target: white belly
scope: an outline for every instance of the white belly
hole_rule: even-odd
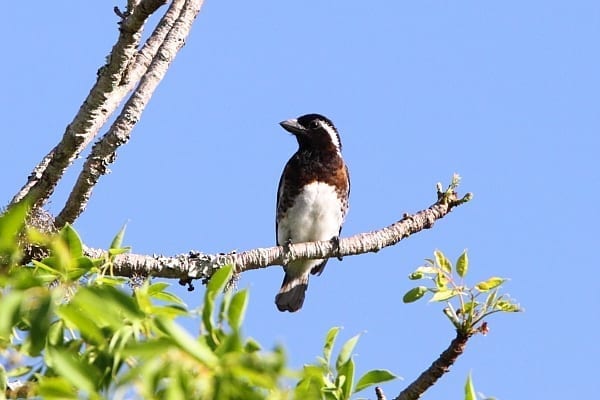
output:
[[[279,222],[277,235],[278,243],[283,244],[290,239],[294,243],[329,240],[338,235],[344,216],[341,209],[339,200],[334,188],[330,185],[320,182],[315,182],[306,186],[296,199],[292,207],[288,209],[284,218]]]

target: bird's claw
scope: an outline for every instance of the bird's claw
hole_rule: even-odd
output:
[[[288,238],[283,244],[282,246],[284,251],[282,259],[283,265],[287,265],[291,257],[291,245],[292,243],[291,238]]]
[[[340,254],[339,256],[340,244],[340,238],[339,236],[335,236],[330,239],[330,241],[333,246],[334,253],[336,252],[338,253],[336,257],[338,260],[342,261],[343,259],[343,258]]]

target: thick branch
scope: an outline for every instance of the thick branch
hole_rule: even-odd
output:
[[[63,175],[66,169],[93,138],[118,106],[126,93],[131,89],[132,84],[126,84],[123,79],[135,56],[142,32],[143,26],[150,15],[167,1],[145,0],[133,9],[128,11],[120,23],[120,35],[110,54],[107,64],[98,71],[98,79],[80,108],[73,120],[67,127],[60,143],[55,146],[34,169],[28,178],[27,182],[11,201],[11,205],[21,201],[27,196],[35,207],[42,206],[52,194],[57,183]]]
[[[330,241],[291,244],[288,249],[279,246],[267,248],[260,248],[238,253],[205,254],[193,251],[173,257],[157,255],[152,256],[131,254],[123,254],[114,259],[112,272],[116,275],[125,276],[148,275],[165,278],[177,278],[185,280],[198,279],[208,280],[216,270],[225,265],[233,265],[237,274],[249,270],[264,268],[273,265],[282,265],[298,259],[316,259],[363,254],[369,252],[376,252],[386,247],[393,245],[415,233],[432,227],[435,221],[444,217],[455,207],[470,200],[473,195],[469,193],[459,200],[453,189],[457,186],[453,183],[445,193],[438,190],[438,201],[428,208],[413,215],[405,215],[402,219],[387,227],[367,233],[363,233],[339,240],[339,246]],[[92,257],[102,257],[104,252],[90,249],[87,254]]]
[[[107,173],[109,164],[115,161],[117,148],[128,142],[132,131],[151,97],[160,82],[164,77],[177,52],[182,48],[202,5],[203,0],[187,0],[181,9],[180,13],[167,34],[143,77],[121,112],[106,134],[94,145],[90,154],[87,159],[63,210],[57,215],[56,224],[59,228],[66,223],[71,223],[83,212],[91,195],[93,188],[101,176]],[[179,2],[175,2],[172,7],[176,8]]]
[[[472,333],[463,333],[457,329],[457,334],[448,347],[431,365],[428,369],[424,371],[421,375],[404,390],[393,400],[415,400],[420,398],[429,387],[433,386],[440,377],[449,370],[459,356],[463,353],[468,340],[472,335]]]

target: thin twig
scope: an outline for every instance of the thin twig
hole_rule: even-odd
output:
[[[133,128],[139,120],[144,109],[158,85],[165,75],[170,65],[178,52],[183,46],[193,23],[199,12],[203,2],[202,0],[187,0],[182,8],[179,15],[168,32],[138,86],[129,98],[120,114],[107,132],[93,147],[63,209],[56,218],[56,225],[60,227],[67,223],[72,223],[84,210],[90,198],[93,188],[101,176],[108,172],[108,166],[115,160],[117,148],[128,142]]]
[[[383,391],[380,387],[376,387],[375,390],[377,400],[386,400],[386,397]]]
[[[65,171],[80,153],[95,136],[111,115],[118,107],[126,93],[130,90],[132,85],[123,84],[123,77],[126,73],[137,52],[144,24],[150,15],[156,11],[167,0],[146,0],[143,7],[137,7],[119,24],[120,35],[109,56],[106,64],[98,72],[98,78],[73,120],[67,127],[60,142],[46,155],[29,176],[27,182],[12,199],[11,206],[28,197],[34,207],[40,207],[48,200]]]

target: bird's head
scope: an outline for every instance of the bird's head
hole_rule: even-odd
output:
[[[324,150],[333,149],[339,153],[342,147],[339,134],[331,120],[319,114],[307,114],[295,119],[291,119],[280,122],[281,126],[296,137],[300,148],[303,149],[320,149]]]

